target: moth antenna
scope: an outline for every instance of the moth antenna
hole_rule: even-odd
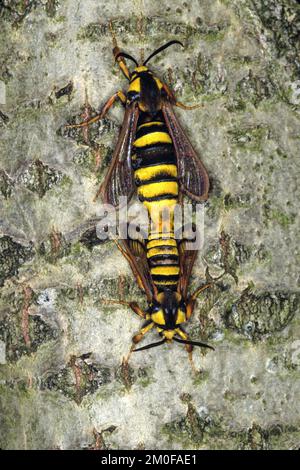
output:
[[[123,57],[131,60],[136,64],[137,67],[138,65],[138,63],[135,58],[130,55],[126,53],[121,51],[122,52],[118,52],[115,56],[115,58],[116,62],[119,57]]]
[[[214,350],[216,350],[213,347],[205,343],[193,341],[188,340],[184,340],[176,338],[173,338],[174,341],[179,343],[191,345],[196,346],[208,348]]]
[[[184,47],[183,43],[177,40],[174,40],[170,41],[164,45],[155,50],[144,62],[143,65],[146,65],[147,62],[156,55],[160,52],[164,50],[170,46],[174,44],[179,44],[183,47]]]
[[[154,343],[152,343],[143,347],[136,349],[131,350],[134,352],[135,352],[144,350],[149,349],[160,346],[161,345],[165,343],[166,342],[166,338],[162,339],[164,340]]]

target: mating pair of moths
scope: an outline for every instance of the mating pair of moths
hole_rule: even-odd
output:
[[[183,44],[174,39],[153,52],[141,66],[133,57],[120,50],[115,41],[113,53],[118,65],[130,83],[126,95],[121,91],[116,92],[106,103],[99,114],[88,121],[70,127],[79,127],[86,126],[103,118],[115,101],[119,98],[125,109],[124,120],[109,170],[99,192],[104,202],[118,208],[120,196],[127,196],[128,201],[135,191],[147,210],[150,223],[147,239],[139,241],[128,238],[117,245],[128,261],[139,285],[147,296],[148,309],[144,312],[136,302],[119,302],[129,306],[139,316],[145,320],[144,325],[134,337],[131,351],[139,351],[174,341],[184,344],[190,355],[194,345],[212,348],[208,345],[190,340],[182,326],[191,317],[197,297],[209,284],[200,287],[192,295],[188,295],[188,284],[197,251],[188,249],[186,239],[176,240],[174,230],[174,207],[185,195],[194,201],[202,201],[207,199],[209,187],[208,175],[181,127],[173,111],[173,106],[193,109],[178,102],[169,87],[153,74],[146,64],[155,55],[173,44]],[[135,347],[154,326],[163,340],[139,348]],[[168,233],[163,232],[161,217],[164,210],[169,211],[171,222]],[[131,73],[124,59],[131,59],[137,65]]]

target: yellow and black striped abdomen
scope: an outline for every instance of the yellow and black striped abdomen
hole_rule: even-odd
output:
[[[159,290],[163,290],[166,288],[176,290],[179,277],[179,260],[177,244],[173,234],[167,238],[162,238],[162,234],[152,234],[151,240],[148,240],[147,247],[147,256],[150,268],[151,275],[154,282],[157,286]]]
[[[147,254],[151,274],[154,282],[161,291],[167,288],[175,290],[179,279],[179,261],[177,244],[174,234],[174,207],[178,200],[178,184],[177,161],[171,137],[164,122],[160,121],[142,123],[138,128],[133,146],[132,164],[138,197],[148,210],[149,218],[155,224],[150,224],[151,228],[148,235]],[[170,224],[166,232],[163,225],[160,221],[161,215],[165,209],[169,215]]]
[[[133,144],[132,166],[134,170],[135,183],[137,187],[137,193],[140,201],[148,203],[166,200],[166,207],[177,202],[178,194],[177,165],[176,157],[172,141],[165,124],[160,121],[145,122],[138,127],[135,140]],[[146,204],[147,208],[151,208],[152,205]],[[154,207],[162,207],[163,203]]]

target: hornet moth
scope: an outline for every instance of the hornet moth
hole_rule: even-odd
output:
[[[206,200],[208,196],[209,180],[205,167],[199,159],[181,126],[173,110],[174,105],[186,109],[193,109],[199,106],[187,106],[177,101],[172,91],[146,66],[150,59],[173,44],[184,45],[179,41],[173,40],[155,50],[142,64],[138,64],[135,58],[119,49],[113,36],[114,44],[113,55],[129,84],[127,92],[117,91],[106,103],[99,114],[88,121],[68,127],[81,127],[89,125],[103,118],[117,99],[121,101],[125,109],[124,119],[108,172],[98,192],[103,202],[118,208],[121,196],[126,196],[128,202],[135,192],[148,211],[149,223],[149,231],[145,239],[137,241],[129,238],[121,243],[117,242],[118,247],[128,261],[141,289],[146,293],[149,309],[145,312],[134,302],[115,302],[127,305],[146,322],[138,334],[134,336],[131,351],[143,350],[168,342],[176,341],[184,344],[190,354],[194,345],[212,348],[208,345],[190,340],[181,325],[191,317],[198,294],[211,285],[201,287],[188,297],[188,283],[197,252],[186,249],[186,240],[176,240],[174,229],[174,206],[181,202],[184,195],[197,202]],[[163,339],[159,342],[135,349],[135,346],[154,325]],[[163,230],[162,215],[166,210],[170,217],[170,225],[168,231]],[[132,60],[136,67],[130,72],[124,59]]]
[[[120,196],[127,196],[129,202],[137,187],[145,180],[148,174],[152,180],[156,179],[157,174],[164,178],[176,178],[178,188],[180,193],[185,194],[194,201],[204,201],[208,198],[209,180],[207,172],[188,139],[179,122],[173,110],[173,105],[188,110],[197,108],[203,105],[187,106],[177,101],[173,93],[166,84],[156,77],[146,65],[155,55],[174,44],[184,45],[179,41],[173,40],[154,51],[141,65],[130,55],[120,50],[114,37],[113,54],[121,70],[129,82],[129,86],[126,94],[120,90],[113,94],[105,104],[99,114],[87,121],[65,127],[84,127],[103,119],[116,100],[119,99],[125,108],[125,112],[121,129],[108,172],[98,192],[103,202],[118,207]],[[153,154],[154,165],[162,165],[170,163],[176,166],[176,170],[173,168],[159,167],[153,173],[150,169],[138,172],[139,168],[150,167],[149,160]],[[132,72],[129,71],[124,58],[132,60],[136,66]],[[166,163],[163,159],[159,162],[160,150],[166,155]],[[140,141],[136,142],[138,136],[143,137]],[[132,150],[136,150],[135,155]]]
[[[193,346],[197,346],[207,348],[214,350],[212,346],[204,343],[190,340],[188,335],[184,329],[183,325],[191,318],[198,295],[206,289],[212,286],[211,282],[198,288],[189,296],[188,291],[189,280],[197,254],[197,250],[188,250],[188,244],[190,240],[190,236],[177,241],[179,272],[178,281],[170,286],[161,286],[154,280],[149,267],[149,257],[147,251],[147,245],[150,239],[133,239],[129,238],[121,243],[116,241],[118,248],[128,261],[139,286],[146,295],[148,308],[145,312],[136,302],[114,301],[107,301],[113,303],[122,304],[128,306],[132,311],[145,320],[144,324],[140,330],[132,339],[132,346],[130,352],[140,351],[163,345],[165,342],[170,343],[173,341],[184,344],[191,361]],[[149,344],[139,348],[135,347],[154,326],[162,338],[161,341]],[[164,259],[168,264],[162,266],[175,266],[169,263],[171,257],[167,255]],[[163,242],[168,246],[169,239],[163,237]],[[160,255],[160,262],[162,258]]]

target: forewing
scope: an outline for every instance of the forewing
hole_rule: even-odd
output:
[[[141,289],[145,291],[148,301],[151,302],[153,298],[156,294],[157,290],[152,280],[148,263],[147,256],[145,241],[147,235],[142,232],[135,232],[135,238],[130,238],[129,230],[127,226],[127,238],[122,240],[123,249],[125,250],[125,255],[130,264],[132,270],[136,278]]]
[[[131,165],[131,151],[136,129],[139,112],[136,102],[134,102],[126,108],[123,122],[119,137],[113,154],[112,161],[106,176],[100,188],[100,194],[103,202],[113,205],[115,207],[119,206],[121,196],[126,196],[129,201],[134,191],[134,184]]]
[[[174,144],[177,160],[179,182],[181,187],[181,191],[194,200],[199,201],[207,200],[209,187],[209,180],[207,172],[204,166],[198,157],[181,126],[174,112],[171,104],[169,101],[165,100],[162,107],[164,117]]]
[[[156,288],[154,285],[152,280],[148,263],[145,244],[140,240],[133,240],[129,238],[122,241],[124,247],[129,257],[128,260],[140,287],[145,291],[148,301],[151,302],[156,293]]]

